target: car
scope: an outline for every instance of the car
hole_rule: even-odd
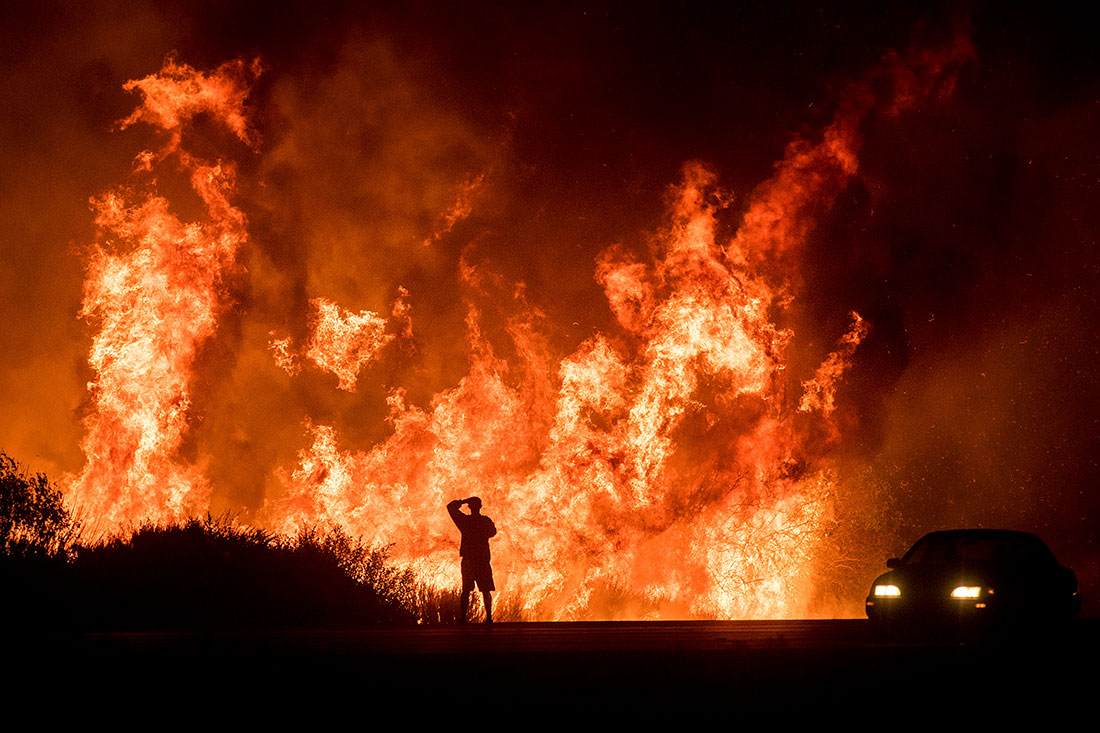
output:
[[[896,636],[923,632],[978,633],[1011,629],[1052,629],[1077,617],[1082,606],[1075,572],[1059,564],[1046,544],[1035,534],[1019,531],[984,529],[959,529],[932,532],[919,539],[902,557],[887,560],[889,571],[874,580],[866,600],[866,613],[877,636]]]

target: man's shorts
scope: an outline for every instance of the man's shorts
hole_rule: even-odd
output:
[[[484,559],[461,557],[462,589],[463,594],[469,593],[474,589],[475,583],[481,592],[487,592],[495,590],[492,572],[489,561]]]

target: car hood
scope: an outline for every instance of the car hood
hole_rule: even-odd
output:
[[[958,586],[978,586],[1008,591],[1031,586],[1055,584],[1062,585],[1067,583],[1066,569],[1059,567],[1004,568],[982,563],[952,565],[936,564],[906,565],[886,573],[875,580],[874,584],[896,584],[908,596],[927,594],[942,597]]]
[[[901,567],[884,574],[875,581],[876,584],[883,583],[895,584],[901,587],[913,586],[930,587],[968,585],[988,585],[993,583],[1001,574],[995,572],[992,567],[980,565],[912,565]]]

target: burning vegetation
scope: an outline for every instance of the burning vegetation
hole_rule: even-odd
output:
[[[781,324],[786,305],[798,295],[798,253],[813,226],[812,210],[836,197],[858,168],[859,122],[872,108],[909,105],[950,84],[970,48],[959,40],[942,52],[889,61],[884,93],[860,88],[816,141],[793,143],[773,177],[757,188],[733,237],[721,238],[718,227],[734,200],[704,163],[690,162],[669,194],[669,215],[645,260],[615,247],[599,256],[596,274],[620,329],[595,333],[562,359],[549,353],[530,306],[517,294],[508,321],[512,358],[500,357],[482,330],[480,305],[470,296],[466,322],[470,369],[455,385],[436,394],[426,409],[408,404],[400,387],[388,395],[390,435],[368,449],[341,449],[336,428],[303,415],[308,441],[293,469],[278,471],[278,485],[258,516],[260,524],[291,535],[309,526],[335,526],[375,544],[394,544],[394,558],[441,588],[453,584],[454,552],[440,506],[458,493],[483,495],[507,528],[496,552],[506,588],[531,618],[586,618],[599,613],[593,594],[626,587],[652,614],[699,617],[787,617],[807,615],[815,584],[811,572],[834,496],[827,457],[842,435],[833,420],[836,388],[869,327],[859,315],[809,380],[792,379],[789,364],[794,334]],[[86,467],[68,486],[73,503],[108,531],[146,522],[172,522],[209,509],[210,486],[200,466],[183,460],[179,450],[189,425],[195,359],[227,308],[226,281],[237,275],[238,253],[249,237],[245,216],[234,203],[234,164],[200,159],[187,150],[184,134],[202,113],[246,143],[253,142],[244,104],[261,63],[232,62],[206,74],[170,59],[160,73],[125,85],[141,95],[141,106],[122,124],[149,123],[164,133],[161,149],[140,153],[134,174],[146,188],[126,187],[94,199],[100,238],[89,259],[83,313],[98,329],[91,350],[93,408],[86,420]],[[353,391],[363,369],[394,338],[383,315],[351,311],[321,296],[310,298],[309,331],[302,357],[338,378],[337,390]],[[203,208],[200,219],[184,223],[157,189],[158,171],[170,167],[187,173]],[[300,369],[285,338],[271,340],[273,358],[293,377]],[[480,266],[466,265],[461,276],[470,283],[483,278]],[[416,323],[398,301],[410,340]]]
[[[889,444],[880,405],[888,388],[859,372],[867,342],[880,337],[869,363],[881,365],[899,330],[882,298],[843,303],[824,283],[820,237],[865,194],[889,209],[893,189],[862,172],[864,143],[907,134],[946,105],[977,58],[971,36],[959,25],[945,38],[877,56],[860,76],[835,84],[825,113],[815,108],[768,172],[751,182],[736,180],[703,155],[683,155],[660,183],[652,211],[599,210],[595,203],[564,218],[552,190],[524,189],[534,167],[523,164],[524,128],[515,115],[495,129],[458,103],[444,108],[388,44],[350,37],[326,60],[302,65],[252,56],[201,66],[181,54],[167,57],[160,70],[123,84],[136,108],[114,119],[134,145],[129,177],[92,196],[93,241],[83,248],[83,294],[78,313],[88,331],[81,466],[62,478],[64,495],[89,532],[108,540],[124,532],[233,512],[243,531],[291,538],[320,527],[360,548],[386,546],[389,560],[435,591],[458,587],[457,539],[443,506],[455,497],[479,495],[500,528],[492,548],[501,604],[525,619],[668,618],[785,618],[858,611],[840,600],[858,543],[897,529],[870,526],[884,472],[859,467],[868,444]],[[614,225],[591,225],[585,242],[572,244],[578,224],[606,216]],[[600,203],[642,199],[601,192]]]

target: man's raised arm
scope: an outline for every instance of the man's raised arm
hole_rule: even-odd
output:
[[[464,501],[465,500],[453,500],[447,504],[447,510],[456,526],[458,526],[461,531],[462,527],[462,523],[466,516],[459,510]]]

